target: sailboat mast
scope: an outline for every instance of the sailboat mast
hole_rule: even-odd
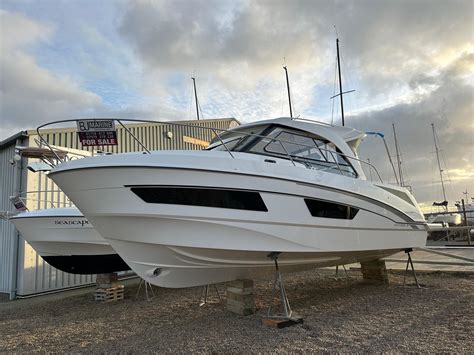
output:
[[[434,123],[431,123],[433,134],[434,141],[435,147],[435,151],[436,153],[439,170],[440,177],[442,188],[444,201],[447,201],[444,184],[443,177],[442,173],[443,171],[441,167],[439,155],[439,150],[438,148],[436,136]],[[446,208],[447,210],[447,205]]]
[[[200,118],[198,104],[197,92],[196,87],[195,79],[194,77],[190,78],[193,80],[194,93],[195,99],[196,110],[197,120],[201,119]]]
[[[339,80],[339,92],[341,109],[342,125],[343,126],[345,125],[344,116],[343,96],[342,86],[341,71],[340,61],[339,46],[339,40],[338,38],[336,39],[337,55],[338,70]]]
[[[290,92],[289,79],[288,75],[288,71],[286,66],[287,65],[283,66],[283,67],[285,71],[286,79],[287,89],[288,95],[289,107],[290,113],[290,117],[293,118],[292,108]]]
[[[399,176],[400,186],[404,187],[404,181],[403,177],[402,166],[401,157],[399,151],[398,142],[396,132],[395,125],[396,124],[392,123],[394,138],[395,146],[396,150],[397,162],[399,172]]]

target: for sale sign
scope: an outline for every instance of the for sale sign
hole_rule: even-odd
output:
[[[115,128],[114,120],[108,120],[98,119],[96,120],[91,119],[87,120],[77,120],[77,129],[79,138],[83,146],[94,146],[113,145],[117,145],[117,136]]]
[[[25,204],[22,199],[18,196],[14,196],[10,197],[10,199],[11,203],[12,202],[14,206],[17,211],[26,211],[27,209],[26,205]]]

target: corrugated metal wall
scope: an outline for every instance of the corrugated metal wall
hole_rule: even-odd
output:
[[[233,119],[215,119],[195,121],[179,121],[180,124],[187,124],[194,127],[188,127],[169,124],[155,124],[151,123],[129,124],[124,120],[127,128],[116,125],[118,142],[118,146],[93,147],[83,147],[88,151],[99,150],[116,153],[139,151],[143,150],[139,143],[128,134],[127,129],[150,150],[189,149],[202,149],[205,142],[209,142],[214,136],[212,130],[197,128],[202,127],[221,129],[227,129],[239,123]],[[29,244],[20,239],[18,254],[18,274],[17,291],[18,295],[27,295],[88,284],[95,282],[95,276],[89,275],[73,275],[62,272],[50,266],[33,250]],[[66,195],[49,179],[45,173],[34,173],[24,168],[23,177],[25,181],[22,186],[22,194],[27,197],[27,207],[31,210],[69,206],[70,202]],[[75,128],[54,128],[40,131],[49,144],[66,148],[82,150],[83,149],[78,139]],[[1,259],[0,264],[0,284],[5,283],[6,288],[2,288],[0,292],[8,292],[8,285],[14,270],[2,268],[4,258],[6,266],[11,253],[11,242],[17,238],[0,238],[3,244],[3,239],[8,240],[7,249],[0,250]],[[14,146],[6,152],[0,152],[6,156],[1,155],[0,162],[6,161],[7,172],[12,170],[8,161],[14,155]],[[29,131],[28,146],[37,146],[38,138],[36,131]],[[5,222],[0,227],[9,229],[9,233],[16,233],[11,223]],[[1,176],[2,184],[15,178]],[[34,159],[23,159],[23,164],[27,164],[38,160]],[[10,209],[11,204],[7,197],[5,204]],[[6,194],[2,192],[2,198]]]
[[[139,141],[149,150],[189,150],[205,148],[198,141],[209,142],[214,138],[214,131],[205,128],[213,128],[217,131],[227,129],[237,123],[236,119],[218,119],[194,121],[180,121],[176,123],[189,125],[193,127],[168,124],[154,124],[150,123],[128,124],[124,121],[126,129],[116,124],[118,145],[114,146],[88,147],[83,148],[78,139],[75,128],[63,129],[47,129],[41,131],[42,136],[49,144],[62,147],[80,150],[86,150],[90,152],[99,150],[105,152],[120,153],[140,151],[145,150],[140,145]],[[28,173],[28,201],[27,208],[32,209],[70,206],[69,200],[49,178],[43,173]],[[38,136],[35,131],[29,131],[30,146],[37,146]]]
[[[117,136],[118,142],[118,146],[83,147],[80,143],[75,128],[63,129],[47,129],[41,130],[42,137],[50,144],[75,149],[91,151],[96,150],[117,153],[143,151],[143,149],[137,141],[138,139],[148,150],[191,149],[202,149],[203,147],[199,145],[187,142],[183,137],[189,137],[198,139],[204,141],[210,142],[215,135],[209,128],[214,128],[216,131],[228,129],[238,122],[231,118],[225,119],[217,119],[194,121],[180,121],[175,124],[171,124],[161,123],[157,124],[149,123],[137,123],[129,124],[123,119],[126,129],[116,123]],[[28,131],[30,137],[37,140],[38,138],[36,131]],[[168,132],[171,132],[171,138],[169,138]],[[133,134],[137,139],[132,138]]]
[[[17,236],[16,230],[12,224],[6,220],[0,219],[0,292],[5,293],[9,293],[12,291],[13,281],[16,271],[15,260],[16,256]],[[15,195],[15,190],[19,189],[17,182],[19,179],[18,174],[19,166],[13,166],[10,162],[13,158],[15,154],[15,145],[11,145],[10,147],[0,150],[0,211],[14,211],[14,208],[9,199],[10,196]]]

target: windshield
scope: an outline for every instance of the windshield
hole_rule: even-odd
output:
[[[224,150],[244,152],[287,159],[304,164],[307,168],[335,172],[346,176],[357,177],[357,173],[348,160],[333,143],[323,138],[312,135],[307,132],[295,130],[287,127],[282,127],[274,125],[267,125],[259,129],[255,127],[251,130],[233,131],[221,135],[219,140],[217,136],[207,149],[210,150]]]

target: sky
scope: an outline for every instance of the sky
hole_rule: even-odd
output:
[[[165,120],[186,120],[195,118],[191,76],[195,76],[203,118],[234,117],[242,123],[289,115],[283,64],[288,66],[294,115],[335,124],[341,124],[339,102],[329,98],[336,92],[336,36],[340,41],[343,90],[356,90],[343,96],[347,125],[365,131],[383,132],[393,156],[395,152],[392,125],[396,128],[405,179],[424,208],[428,210],[432,202],[443,200],[434,147],[431,123],[435,124],[449,203],[474,195],[474,2],[457,0],[324,0],[241,0],[175,0],[171,1],[81,0],[0,0],[0,141],[17,132],[55,120],[84,117],[119,117]],[[359,155],[376,165],[385,181],[395,182],[381,138],[369,135],[360,146]]]

